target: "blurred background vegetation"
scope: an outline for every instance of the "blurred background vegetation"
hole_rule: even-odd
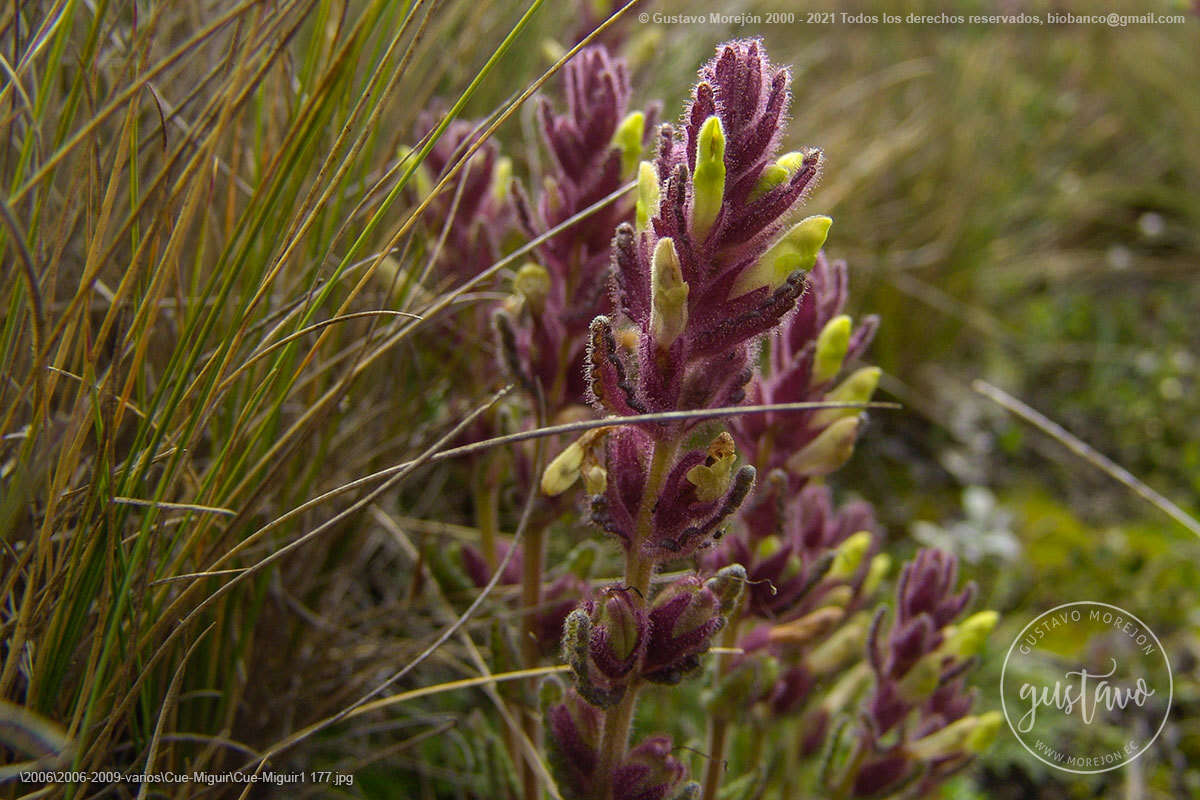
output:
[[[436,97],[457,99],[508,35],[527,5],[476,0],[405,7],[404,3],[14,4],[0,12],[3,48],[17,67],[38,30],[63,49],[6,87],[3,185],[45,282],[48,318],[70,317],[59,368],[74,375],[47,409],[27,408],[19,387],[30,371],[20,327],[25,299],[11,248],[5,252],[4,412],[15,409],[3,450],[3,694],[76,732],[88,715],[118,719],[75,763],[145,763],[237,766],[304,725],[335,713],[419,654],[447,624],[453,599],[428,604],[421,540],[474,539],[462,465],[436,464],[395,496],[343,520],[344,497],[283,517],[315,496],[417,455],[486,395],[396,321],[352,318],[248,361],[321,312],[422,308],[434,300],[405,281],[427,244],[402,224],[415,205],[396,166],[400,147],[415,145],[416,114]],[[837,486],[874,502],[899,554],[925,540],[958,549],[1002,618],[978,681],[984,708],[997,705],[1000,661],[1015,633],[1045,608],[1075,600],[1111,601],[1140,616],[1164,640],[1175,670],[1175,700],[1167,730],[1136,767],[1090,778],[1045,770],[1008,737],[946,797],[1182,797],[1200,794],[1200,542],[1158,510],[970,388],[980,377],[1023,399],[1195,515],[1200,509],[1200,93],[1199,18],[1180,3],[1149,2],[1150,11],[1187,14],[1186,24],[1157,26],[685,25],[623,24],[638,103],[659,98],[671,117],[715,43],[735,36],[762,35],[774,60],[794,65],[793,145],[822,146],[828,166],[807,208],[835,217],[827,252],[850,263],[853,311],[884,317],[871,357],[905,411],[879,413]],[[456,796],[503,767],[502,747],[469,693],[310,736],[275,763],[355,772],[360,796]],[[566,2],[544,4],[466,101],[461,116],[479,118],[499,110],[572,43],[579,14]],[[259,567],[233,591],[203,605],[184,638],[162,644],[164,613],[185,614],[222,584],[210,576],[181,601],[174,582],[258,531],[263,535],[220,566],[248,567],[324,523],[331,527],[297,554]],[[632,12],[705,13],[828,12],[815,2],[644,2]],[[541,156],[529,104],[495,134],[519,177]],[[471,641],[458,637],[430,659],[416,685],[470,674]],[[39,529],[56,537],[35,581],[14,568]],[[196,503],[234,513],[102,503],[97,497],[153,491],[159,502]],[[953,10],[933,3],[839,3],[842,12],[934,13]],[[980,1],[955,5],[957,13],[1067,10],[1060,4]],[[123,596],[131,599],[105,640],[87,634]],[[99,287],[70,307],[80,274],[94,265]],[[182,53],[175,49],[227,13],[232,22]],[[361,98],[368,111],[352,121],[357,150],[337,137]],[[150,81],[130,79],[173,52],[170,68]],[[174,700],[169,738],[159,736],[164,696]],[[377,77],[403,66],[397,88],[382,92]],[[66,141],[72,148],[48,173],[36,172]],[[1147,3],[1117,2],[1120,13],[1145,13]],[[479,618],[470,630],[484,642],[491,621]],[[156,530],[185,531],[184,539],[150,537]]]

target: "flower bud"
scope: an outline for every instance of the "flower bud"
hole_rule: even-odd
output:
[[[636,111],[625,117],[615,132],[612,143],[621,153],[622,175],[632,174],[642,156],[642,145],[645,129],[645,114],[640,111]]]
[[[523,298],[530,309],[536,314],[541,314],[544,309],[546,300],[551,288],[551,280],[549,272],[543,267],[533,262],[528,262],[519,269],[513,280],[513,289],[516,294]]]
[[[511,190],[513,168],[512,159],[504,155],[496,159],[491,186],[491,192],[494,202],[498,204],[505,203]]]
[[[828,590],[823,596],[823,600],[827,605],[838,606],[848,606],[854,598],[854,590],[849,585],[839,585]]]
[[[981,715],[964,717],[935,732],[907,745],[906,750],[911,757],[924,761],[930,761],[963,752],[977,754],[986,750],[995,738],[1003,722],[1003,715],[999,712],[993,711]]]
[[[706,461],[691,468],[686,475],[687,480],[694,485],[697,499],[702,502],[711,502],[725,495],[730,485],[732,468],[736,459],[735,445],[731,435],[723,431],[709,446]]]
[[[784,283],[788,276],[797,271],[807,271],[813,268],[818,253],[825,242],[833,219],[826,216],[810,216],[793,226],[752,265],[739,276],[730,293],[731,297],[736,297],[763,286],[773,290]]]
[[[773,189],[785,183],[790,177],[789,171],[783,166],[776,163],[766,165],[748,199],[752,202],[760,198]]]
[[[783,583],[790,581],[800,575],[803,569],[804,562],[799,554],[792,552],[788,557],[778,576],[778,582]]]
[[[637,231],[641,232],[648,228],[650,219],[659,213],[660,189],[658,177],[654,164],[644,160],[639,167],[637,185],[636,214],[635,218]]]
[[[861,656],[870,625],[870,614],[864,611],[853,616],[809,653],[805,662],[810,671],[815,675],[829,674],[844,667],[848,662]]]
[[[607,470],[602,466],[596,463],[589,464],[585,462],[581,468],[581,472],[586,493],[593,496],[605,494],[607,487]]]
[[[825,395],[824,400],[829,402],[848,403],[868,403],[877,388],[881,372],[878,367],[864,367],[854,372],[835,388]],[[860,414],[860,409],[852,408],[831,408],[818,411],[812,418],[811,423],[813,427],[818,428],[828,425],[839,419]]]
[[[879,553],[872,559],[867,576],[863,584],[862,591],[863,597],[870,597],[878,588],[890,570],[892,563],[891,557],[885,553]]]
[[[715,223],[723,202],[726,172],[724,160],[725,154],[725,135],[720,119],[715,115],[707,118],[703,124],[699,134],[693,183],[692,234],[697,241],[703,241]]]
[[[653,682],[672,684],[699,668],[699,655],[708,651],[712,637],[726,624],[721,614],[722,599],[694,575],[688,575],[676,581],[661,591],[649,612],[650,632],[643,668],[643,677]]]
[[[629,599],[629,591],[618,589],[609,589],[601,601],[589,601],[584,608],[590,606],[592,621],[591,628],[590,655],[602,674],[610,678],[621,678],[631,670],[644,642],[645,616]]]
[[[543,196],[547,211],[553,215],[557,215],[562,214],[564,210],[562,193],[558,182],[552,175],[546,175],[543,179],[542,183],[543,187]]]
[[[800,451],[792,455],[786,463],[789,471],[798,476],[805,477],[816,477],[828,474],[836,470],[848,461],[853,452],[858,433],[861,418],[854,417],[839,420],[828,427]]]
[[[746,569],[741,564],[733,564],[722,568],[711,578],[705,581],[704,587],[711,591],[718,599],[720,612],[725,615],[731,614],[740,598],[747,579]]]
[[[972,615],[958,625],[947,628],[945,632],[946,639],[938,651],[943,655],[964,659],[970,658],[980,652],[999,619],[998,613],[993,610],[985,610]]]
[[[990,748],[1002,726],[1003,714],[997,711],[991,711],[976,717],[976,725],[968,734],[964,743],[964,749],[975,756],[981,754]]]
[[[766,561],[775,555],[782,549],[783,545],[782,539],[777,534],[772,534],[760,540],[755,551],[755,555],[758,561]]]
[[[580,476],[586,460],[590,466],[595,466],[593,450],[612,429],[608,426],[587,431],[555,457],[547,466],[543,473],[540,486],[543,493],[552,497],[561,494],[571,487]],[[592,481],[595,486],[596,476],[592,475]]]
[[[790,180],[804,165],[806,153],[792,151],[781,156],[774,162],[765,167],[749,197],[751,201],[758,199],[774,189]],[[810,151],[806,156],[812,159],[816,154]]]
[[[845,615],[844,609],[832,606],[825,606],[798,619],[772,627],[769,633],[769,639],[772,643],[788,645],[802,645],[823,634],[843,619]]]
[[[687,302],[689,286],[683,279],[679,260],[672,238],[664,237],[657,242],[652,262],[651,289],[651,332],[657,345],[664,350],[670,347],[687,326],[688,308]]]
[[[869,531],[859,531],[849,537],[839,545],[835,553],[834,561],[827,575],[831,580],[849,580],[855,576],[873,543],[873,537]]]
[[[610,707],[624,695],[630,675],[641,659],[646,643],[647,618],[645,613],[631,602],[628,590],[609,587],[598,600],[587,600],[567,616],[563,626],[563,656],[574,672],[578,691],[592,704],[601,707]]]
[[[816,353],[812,370],[812,381],[814,385],[824,383],[834,378],[840,370],[848,350],[851,328],[851,319],[845,315],[839,315],[828,322],[819,334],[816,345]]]
[[[655,600],[652,612],[656,630],[673,639],[680,639],[707,627],[720,608],[719,598],[694,575],[688,575],[663,590]]]
[[[936,653],[932,653],[919,659],[913,666],[896,684],[896,689],[899,696],[906,701],[914,704],[921,702],[934,693],[940,683],[943,657]]]
[[[591,620],[587,612],[582,608],[575,608],[566,618],[563,626],[562,649],[562,657],[571,667],[577,676],[587,677],[587,660],[591,631]]]
[[[583,450],[578,441],[572,443],[554,458],[546,468],[542,476],[541,485],[542,492],[548,496],[556,496],[567,490],[575,481],[579,477],[583,459]]]

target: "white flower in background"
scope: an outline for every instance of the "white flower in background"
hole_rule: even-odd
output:
[[[1015,561],[1021,553],[1020,542],[1012,530],[1012,514],[997,505],[996,496],[988,489],[981,486],[970,486],[963,490],[962,503],[966,518],[943,526],[927,521],[915,521],[911,528],[912,536],[924,545],[943,549],[953,552],[969,563],[977,563],[991,556],[1007,561]]]

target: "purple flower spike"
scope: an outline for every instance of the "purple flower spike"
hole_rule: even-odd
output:
[[[557,679],[550,679],[541,686],[539,694],[546,723],[549,762],[563,795],[570,800],[592,800],[595,796],[605,713],[588,702],[575,689],[565,689]],[[699,785],[686,781],[687,768],[672,755],[671,740],[664,736],[655,736],[646,739],[630,750],[613,770],[608,782],[612,789],[611,800],[695,800],[699,793]]]
[[[818,170],[818,157],[804,158],[794,174],[754,197],[771,159],[775,155],[784,131],[783,121],[790,101],[790,75],[787,69],[770,65],[759,39],[731,41],[718,49],[718,55],[700,70],[700,81],[694,92],[692,103],[684,115],[686,166],[692,174],[703,167],[702,131],[709,118],[717,116],[725,134],[725,192],[719,229],[711,232],[714,239],[724,230],[723,243],[734,244],[745,242],[770,229],[810,185]]]
[[[877,623],[868,642],[868,654],[877,679],[877,687],[868,704],[876,726],[881,733],[888,731],[907,715],[911,709],[935,693],[938,688],[964,668],[971,654],[958,648],[945,652],[946,629],[962,612],[975,596],[975,584],[970,583],[956,594],[957,560],[953,555],[937,549],[923,549],[911,562],[904,564],[897,589],[898,609],[885,645],[881,647],[880,627]],[[983,612],[964,623],[963,628],[980,627],[984,639],[994,622],[992,612]],[[975,649],[976,643],[966,649]]]
[[[771,338],[769,375],[756,378],[747,389],[751,404],[833,401],[842,402],[865,402],[871,399],[881,374],[878,369],[864,366],[837,382],[843,366],[857,361],[869,345],[879,324],[877,317],[867,316],[855,327],[843,313],[847,292],[847,272],[845,262],[829,262],[819,253],[808,277],[809,289],[798,304],[797,310]],[[763,470],[782,469],[788,473],[795,491],[812,477],[837,468],[849,453],[857,434],[858,411],[851,409],[827,409],[795,413],[755,415],[733,420],[731,427],[738,444],[749,460]]]
[[[888,632],[884,635],[882,608],[877,615],[868,638],[867,655],[876,682],[862,708],[866,722],[859,731],[861,745],[874,755],[865,762],[855,785],[860,796],[890,788],[892,792],[909,774],[917,774],[916,762],[925,762],[922,782],[945,776],[952,764],[959,766],[971,755],[963,750],[968,746],[951,734],[928,738],[953,725],[956,731],[983,722],[983,718],[966,718],[974,699],[961,678],[997,620],[995,612],[983,611],[955,623],[975,595],[974,583],[956,592],[957,562],[953,555],[934,549],[925,549],[903,567],[897,591],[897,612]],[[881,749],[880,740],[897,729],[900,741]]]
[[[967,716],[975,700],[975,692],[967,690],[960,678],[945,683],[916,710],[914,723],[909,728],[902,728],[898,740],[888,736],[889,744],[881,745],[882,731],[874,727],[874,720],[860,731],[860,743],[869,755],[855,774],[852,797],[877,797],[907,791],[913,796],[927,796],[949,776],[957,772],[974,756],[988,747],[1002,721],[1000,712],[992,712],[978,716]]]
[[[912,562],[905,565],[901,572],[898,587],[898,622],[902,625],[922,615],[927,615],[935,627],[940,628],[950,623],[973,600],[976,588],[974,582],[970,583],[959,593],[954,593],[957,575],[957,558],[952,554],[935,548],[928,548],[920,551]]]
[[[637,343],[631,354],[593,344],[589,364],[592,398],[602,409],[618,414],[633,409],[660,411],[740,404],[752,375],[751,344],[791,311],[805,287],[803,272],[811,267],[828,228],[828,218],[811,218],[783,233],[791,211],[818,175],[820,152],[790,153],[775,160],[789,98],[787,69],[771,66],[758,40],[739,40],[720,47],[717,56],[704,67],[679,131],[664,125],[655,162],[641,164],[636,225],[621,225],[612,243],[615,304],[636,329]],[[659,426],[654,435],[665,440],[685,430],[690,423]]]
[[[514,370],[526,382],[541,382],[551,412],[585,400],[584,351],[594,343],[588,329],[593,318],[609,310],[608,286],[610,269],[609,248],[615,226],[633,216],[632,202],[625,197],[607,205],[562,230],[536,249],[537,263],[529,263],[519,271],[513,286],[523,301],[516,320],[504,320],[511,330]],[[648,125],[652,126],[657,109],[627,114],[630,86],[623,60],[611,57],[603,45],[583,49],[564,69],[566,110],[559,114],[548,99],[540,98],[537,117],[550,157],[550,166],[535,211],[519,187],[515,193],[517,217],[528,236],[535,237],[559,225],[617,190],[631,176],[643,149]]]
[[[492,141],[487,141],[479,148],[452,183],[429,206],[425,218],[430,237],[436,242],[445,228],[446,238],[437,262],[440,269],[459,281],[476,275],[496,260],[502,240],[513,225],[513,211],[507,187],[509,169]],[[456,120],[449,124],[418,169],[418,182],[441,179],[478,139],[480,131],[476,122]],[[419,139],[435,128],[440,115],[427,110],[418,116],[416,132]]]

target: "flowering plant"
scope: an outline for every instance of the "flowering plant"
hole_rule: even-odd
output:
[[[567,112],[559,114],[544,100],[537,114],[551,163],[535,205],[518,185],[512,191],[515,217],[530,238],[556,229],[513,276],[514,294],[494,315],[505,365],[553,417],[579,418],[584,400],[601,416],[633,418],[591,428],[559,449],[538,481],[544,520],[511,559],[499,582],[523,585],[524,636],[525,666],[537,666],[556,631],[571,685],[553,675],[539,692],[540,717],[526,716],[526,736],[543,738],[559,792],[580,800],[715,798],[725,776],[727,742],[743,725],[761,749],[768,727],[800,725],[789,755],[813,761],[808,789],[816,796],[863,797],[934,785],[983,748],[997,726],[993,715],[973,716],[965,676],[997,618],[992,611],[964,616],[975,589],[958,587],[956,560],[942,551],[924,550],[901,568],[894,614],[881,602],[892,561],[869,503],[837,503],[826,479],[851,457],[881,370],[860,364],[880,321],[871,315],[855,324],[847,314],[848,268],[821,252],[833,220],[797,212],[824,165],[818,148],[781,152],[788,115],[790,73],[769,61],[759,39],[725,43],[703,68],[679,123],[653,127],[654,111],[627,113],[630,86],[623,63],[600,47],[586,49],[566,68]],[[691,780],[668,735],[632,736],[639,696],[651,685],[673,686],[704,671],[711,666],[704,704],[709,726],[703,783]],[[576,569],[549,576],[541,561],[544,528],[565,518],[581,485],[586,520],[618,544],[624,564],[623,579],[597,586]],[[476,585],[484,585],[497,560],[465,548],[462,561]],[[720,429],[705,421],[705,411],[750,403],[759,408]],[[612,199],[636,173],[635,200]],[[526,771],[526,797],[536,796],[537,781]],[[686,568],[656,579],[668,563]]]

